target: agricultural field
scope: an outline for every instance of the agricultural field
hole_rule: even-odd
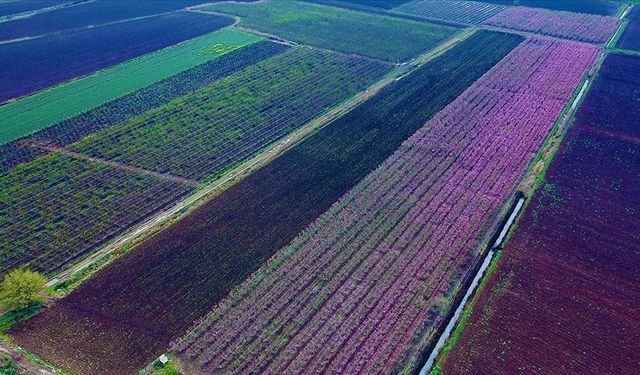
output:
[[[0,275],[0,373],[154,375],[261,374],[477,374],[558,373],[570,375],[639,373],[640,369],[640,214],[640,50],[636,49],[637,0],[0,0]]]
[[[130,60],[88,76],[57,86],[0,106],[0,145],[77,116],[126,95],[205,63],[244,46],[260,41],[261,37],[234,29],[222,29],[152,53]],[[235,54],[227,57],[236,63]],[[242,59],[247,56],[237,56]],[[250,60],[247,65],[252,65]]]
[[[264,59],[271,57],[288,49],[285,45],[263,41],[223,54],[224,55],[121,97],[50,127],[42,130],[25,139],[15,141],[0,147],[0,174],[20,164],[31,160],[43,153],[42,149],[25,145],[25,141],[34,141],[60,147],[68,145],[79,140],[84,136],[124,122],[151,109],[163,106],[172,100],[204,88],[216,81],[224,78]],[[91,91],[69,89],[81,96],[88,97],[90,103],[95,103],[96,96],[85,95]],[[67,102],[57,96],[52,97],[58,104]],[[35,104],[49,102],[43,98],[34,102]],[[66,113],[71,107],[61,108],[61,113]],[[32,116],[34,112],[24,112]],[[33,121],[41,118],[33,116]],[[87,89],[94,86],[88,84]],[[6,105],[13,106],[14,102]],[[56,107],[52,104],[48,107]],[[12,107],[11,113],[15,113]],[[52,112],[41,112],[44,114]]]
[[[52,35],[46,37],[5,44],[0,44],[0,64],[3,68],[3,78],[0,82],[0,103],[30,94],[42,89],[112,66],[125,61],[184,41],[216,30],[232,24],[233,20],[226,17],[185,12],[174,13]]]
[[[307,1],[320,3],[332,5],[341,5],[345,4],[347,6],[363,6],[377,8],[386,9],[390,9],[401,5],[412,0],[302,0]]]
[[[45,274],[50,274],[69,264],[146,216],[162,208],[193,189],[191,186],[151,176],[147,176],[98,163],[91,163],[55,153],[18,167],[0,177],[0,205],[3,209],[0,215],[0,275],[24,265]]]
[[[614,17],[584,14],[522,7],[510,7],[483,22],[488,25],[562,38],[591,43],[604,44],[613,36],[618,26],[618,19]]]
[[[407,20],[381,15],[360,12],[328,6],[285,0],[277,1],[265,1],[253,4],[223,3],[202,7],[201,10],[239,16],[241,26],[267,33],[296,42],[347,53],[354,53],[374,58],[395,62],[405,62],[434,47],[456,33],[458,29],[452,27]]]
[[[527,209],[494,272],[477,298],[468,321],[456,345],[443,361],[439,374],[466,374],[471,372],[502,374],[513,374],[524,368],[540,373],[561,372],[575,374],[595,373],[620,374],[636,374],[640,361],[637,345],[640,338],[640,287],[637,280],[640,270],[640,177],[638,170],[640,151],[637,99],[640,95],[640,57],[608,55],[592,88],[580,109],[575,122],[557,156],[551,164],[544,182]]]
[[[619,48],[637,51],[640,51],[640,4],[635,6],[629,13],[626,17],[629,22],[626,27],[622,35],[617,44],[618,49]]]
[[[423,17],[427,19],[434,19],[450,21],[466,24],[479,24],[507,8],[503,6],[489,3],[483,3],[471,1],[451,0],[415,0],[398,7],[394,9],[394,12],[416,16]]]
[[[521,178],[598,52],[594,46],[532,38],[523,43],[478,81],[429,121],[388,159],[313,224],[211,313],[205,323],[175,347],[181,363],[192,373],[213,373],[220,370],[231,373],[407,373],[420,369],[416,358],[444,317],[453,295],[476,263],[489,226],[498,216],[501,206],[508,202]]]
[[[2,17],[14,15],[32,11],[49,7],[57,6],[72,2],[72,0],[23,0],[19,1],[14,1],[0,2],[0,17]]]
[[[184,334],[195,321],[205,315],[236,286],[241,283],[275,252],[287,245],[304,229],[396,150],[411,135],[522,42],[522,37],[500,33],[480,31],[443,54],[381,90],[373,97],[318,131],[267,165],[251,174],[179,222],[149,240],[86,282],[50,309],[28,321],[12,332],[14,339],[21,345],[72,371],[93,374],[99,369],[113,373],[132,373],[164,351],[172,340]]]
[[[162,107],[102,132],[91,135],[71,147],[75,150],[93,156],[104,158],[155,171],[198,180],[210,180],[218,177],[230,167],[250,158],[272,143],[282,138],[333,106],[362,90],[389,70],[389,64],[303,47],[299,47],[251,66],[194,94],[181,97]]]
[[[504,5],[517,5],[526,7],[543,8],[553,10],[593,14],[607,16],[615,16],[622,4],[626,2],[625,0],[473,0],[476,1]]]
[[[52,33],[77,29],[89,26],[97,26],[119,21],[174,11],[209,1],[201,0],[161,1],[151,0],[123,1],[119,0],[99,0],[84,2],[71,6],[61,8],[8,22],[0,23],[0,40],[4,41],[50,34]]]

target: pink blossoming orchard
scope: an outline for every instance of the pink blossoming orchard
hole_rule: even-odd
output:
[[[548,368],[572,375],[597,371],[625,373],[640,363],[640,351],[635,350],[640,304],[630,302],[640,289],[630,281],[639,251],[634,227],[637,202],[637,120],[639,8],[638,0],[240,0],[186,0],[180,5],[154,1],[72,0],[0,1],[0,63],[10,69],[0,96],[0,167],[0,277],[26,267],[47,276],[50,298],[0,315],[0,361],[0,367],[38,372],[58,370],[78,374],[417,374],[514,373],[523,368]],[[592,286],[589,276],[606,268],[608,284],[596,293],[562,286],[568,279]],[[117,45],[102,71],[85,51],[104,51],[110,40]],[[610,240],[594,225],[601,216],[612,233],[626,233]],[[170,37],[178,21],[194,20],[187,30]],[[584,217],[548,219],[585,208]],[[563,353],[551,355],[555,335]],[[579,267],[565,267],[570,256],[579,260]],[[585,357],[592,347],[605,354]],[[564,238],[563,249],[556,249],[555,238]],[[538,303],[554,314],[539,314]],[[613,299],[625,307],[610,310]],[[526,304],[513,296],[529,294]]]
[[[404,143],[396,153],[337,203],[287,248],[275,256],[268,265],[221,304],[206,322],[176,347],[180,357],[187,365],[204,372],[218,371],[272,373],[389,373],[411,362],[444,316],[444,308],[479,258],[479,246],[484,238],[483,231],[514,192],[520,179],[599,51],[598,47],[577,43],[534,38],[524,42]]]

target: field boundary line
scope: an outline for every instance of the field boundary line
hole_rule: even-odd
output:
[[[71,278],[88,267],[94,265],[95,269],[79,278],[70,289],[55,297],[61,298],[88,279],[96,272],[105,267],[118,258],[118,255],[105,262],[98,262],[102,259],[120,249],[128,249],[124,253],[149,237],[171,225],[186,216],[193,210],[209,201],[248,175],[254,170],[258,169],[304,140],[315,132],[343,115],[375,95],[383,88],[397,79],[433,59],[441,55],[475,33],[476,30],[463,30],[417,58],[400,66],[392,66],[391,70],[365,89],[328,110],[279,141],[267,147],[264,151],[229,171],[223,177],[205,185],[200,185],[200,189],[189,195],[168,209],[160,212],[145,220],[111,241],[87,257],[55,275],[47,282],[46,287],[52,287]]]
[[[63,155],[74,158],[93,162],[132,172],[138,173],[143,175],[152,176],[166,180],[194,187],[201,187],[202,183],[195,180],[158,172],[107,159],[87,155],[60,147],[32,140],[21,140],[20,144],[27,147],[36,148],[52,152],[57,152]]]

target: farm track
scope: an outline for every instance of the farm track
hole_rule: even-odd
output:
[[[56,372],[51,369],[40,366],[32,361],[26,358],[24,354],[17,351],[7,346],[0,340],[0,354],[6,355],[12,359],[14,363],[18,365],[22,371],[26,371],[30,374],[37,375],[56,375]],[[23,372],[18,372],[21,374]]]
[[[34,140],[24,140],[19,143],[24,146],[40,149],[51,152],[57,152],[64,155],[78,159],[99,163],[119,169],[138,173],[144,175],[152,176],[167,180],[167,181],[176,182],[188,186],[196,188],[202,187],[202,182],[191,179],[175,176],[165,173],[161,173],[133,166],[107,159],[91,156],[61,147]]]

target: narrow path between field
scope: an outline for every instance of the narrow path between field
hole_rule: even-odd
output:
[[[12,361],[19,366],[20,370],[26,370],[29,374],[40,375],[55,375],[55,372],[50,369],[45,368],[40,366],[25,358],[24,354],[6,347],[4,343],[0,340],[0,354],[3,354],[11,358]],[[24,372],[17,372],[21,374]]]
[[[110,166],[119,169],[155,177],[197,188],[202,186],[201,182],[194,180],[153,171],[106,159],[96,157],[92,157],[84,154],[68,150],[64,148],[32,140],[23,140],[19,142],[21,145],[33,148],[37,148],[48,151],[55,152],[74,158],[90,161]]]

